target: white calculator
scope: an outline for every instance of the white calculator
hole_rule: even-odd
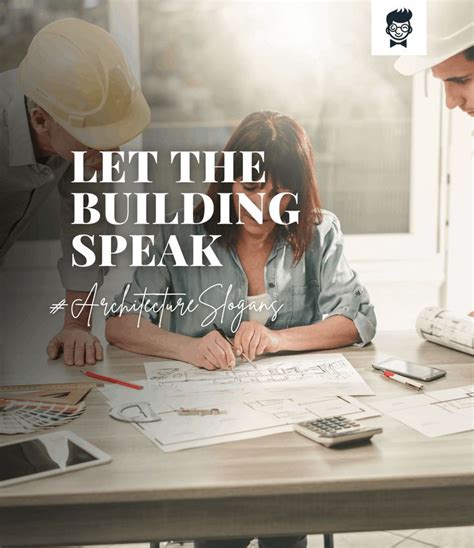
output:
[[[336,446],[352,442],[368,441],[376,434],[382,433],[382,428],[378,427],[362,427],[356,422],[341,416],[335,416],[298,423],[294,425],[294,430],[299,433],[319,443],[328,447]]]

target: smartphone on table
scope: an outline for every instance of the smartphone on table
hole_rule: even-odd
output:
[[[440,378],[446,375],[446,371],[441,369],[435,368],[428,366],[418,364],[404,360],[395,358],[389,358],[376,362],[372,365],[374,369],[382,371],[388,371],[399,374],[406,377],[427,382]]]

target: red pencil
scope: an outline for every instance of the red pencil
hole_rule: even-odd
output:
[[[112,383],[131,388],[138,390],[142,390],[143,386],[113,378],[105,376],[89,371],[82,371],[83,374],[91,378],[97,379],[106,382]]]

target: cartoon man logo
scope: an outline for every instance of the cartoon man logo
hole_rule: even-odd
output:
[[[387,14],[386,18],[387,24],[386,32],[390,37],[390,48],[396,45],[400,45],[406,48],[407,46],[407,37],[413,30],[410,23],[412,16],[412,11],[404,8],[395,10]]]

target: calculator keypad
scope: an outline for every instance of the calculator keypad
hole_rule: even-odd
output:
[[[344,432],[355,431],[359,429],[360,425],[341,416],[318,419],[301,423],[302,426],[322,436],[330,436]]]

